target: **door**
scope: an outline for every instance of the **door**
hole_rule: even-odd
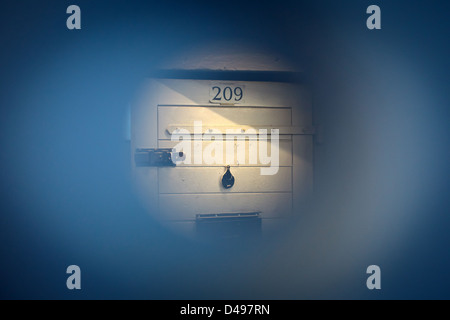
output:
[[[263,230],[298,212],[302,202],[312,190],[312,134],[310,102],[304,97],[304,91],[284,83],[235,82],[231,83],[201,80],[150,80],[144,88],[132,112],[132,153],[138,148],[152,148],[172,151],[174,165],[151,167],[132,167],[139,193],[151,212],[161,220],[182,227],[189,232],[195,232],[197,223],[213,217],[221,221],[226,218],[239,219],[257,218]],[[217,103],[214,98],[218,88],[231,88],[225,97],[232,101],[232,93],[239,93],[239,100],[234,103]]]

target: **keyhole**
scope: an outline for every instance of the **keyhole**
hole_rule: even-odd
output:
[[[232,175],[230,170],[230,166],[229,165],[225,168],[227,169],[224,175],[223,176],[222,180],[222,184],[224,188],[228,189],[232,187],[233,187],[235,180],[234,176]]]

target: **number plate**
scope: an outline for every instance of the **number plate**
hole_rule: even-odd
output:
[[[229,104],[238,104],[244,102],[245,94],[245,85],[240,85],[229,83],[212,83],[209,90],[210,98],[210,103]]]

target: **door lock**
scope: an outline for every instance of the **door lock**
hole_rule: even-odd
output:
[[[175,152],[170,148],[161,148],[157,149],[153,148],[138,148],[135,152],[135,162],[136,166],[140,167],[145,166],[154,166],[158,167],[167,166],[176,166],[175,162],[184,160],[184,156],[185,156],[183,152]]]

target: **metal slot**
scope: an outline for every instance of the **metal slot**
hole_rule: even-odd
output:
[[[197,221],[202,220],[213,220],[226,219],[235,218],[233,219],[255,218],[259,218],[260,212],[248,212],[244,213],[229,213],[209,214],[197,214],[196,217]]]
[[[235,238],[235,239],[259,236],[261,233],[261,223],[260,212],[247,212],[243,213],[230,213],[208,214],[196,214],[196,227],[197,235],[211,239],[215,239],[222,240]]]

